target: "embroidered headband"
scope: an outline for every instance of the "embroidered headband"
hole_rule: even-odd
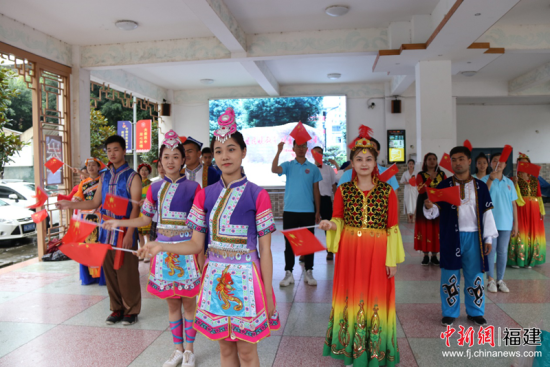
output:
[[[106,165],[98,159],[94,157],[89,157],[91,158],[87,158],[85,162],[85,166],[87,166],[89,162],[94,161],[98,164],[99,168],[99,170],[106,168]]]
[[[352,141],[348,146],[350,150],[362,149],[365,154],[367,148],[374,148],[375,146],[370,139],[373,133],[372,129],[365,125],[361,125],[359,129],[359,136]]]
[[[217,140],[223,143],[230,138],[232,134],[234,134],[237,130],[237,126],[235,120],[235,115],[234,111],[232,107],[228,107],[225,112],[218,118],[218,122],[219,128],[213,133]]]
[[[182,143],[179,136],[177,135],[175,131],[171,130],[165,134],[165,138],[162,144],[163,145],[173,150],[177,147],[177,145]]]

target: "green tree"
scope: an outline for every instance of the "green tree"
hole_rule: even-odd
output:
[[[313,127],[317,127],[317,115],[321,113],[322,109],[323,97],[289,97],[285,98],[268,98],[246,99],[242,100],[242,109],[247,112],[245,120],[249,127],[261,127],[282,125],[288,123],[301,121],[302,123]]]
[[[12,70],[4,66],[0,66],[0,148],[0,170],[3,171],[4,166],[14,160],[10,157],[22,150],[22,149],[27,143],[22,142],[18,135],[9,135],[3,130],[10,121],[8,117],[9,108],[11,104],[12,99],[18,96],[19,91],[17,89],[10,86],[10,80],[16,77],[16,73]]]
[[[105,163],[109,160],[108,159],[103,145],[105,140],[110,136],[116,134],[116,129],[110,125],[108,121],[102,113],[94,108],[91,102],[90,115],[90,131],[91,153],[92,157],[98,158]]]
[[[342,150],[340,146],[330,146],[324,151],[324,155],[327,159],[334,159],[338,164],[340,166],[347,160],[346,156],[346,152]]]
[[[9,87],[16,91],[17,95],[11,99],[11,104],[8,110],[7,117],[12,120],[5,126],[8,128],[23,132],[32,127],[32,92],[24,81],[22,75],[9,79]]]

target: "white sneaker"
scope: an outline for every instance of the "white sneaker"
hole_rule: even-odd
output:
[[[195,367],[195,357],[192,351],[186,350],[183,354],[183,360],[181,366],[184,367]]]
[[[312,270],[310,269],[311,270],[307,270],[304,275],[304,280],[307,284],[311,286],[315,286],[317,285],[317,281],[314,278],[312,274]]]
[[[498,291],[497,288],[495,280],[494,279],[489,281],[488,281],[487,285],[487,289],[489,292],[496,293]]]
[[[163,367],[179,367],[179,366],[183,359],[184,353],[179,350],[175,349],[170,358],[165,362],[164,361]]]
[[[285,287],[295,283],[294,276],[293,278],[293,274],[291,271],[287,271],[286,270],[284,279],[282,280],[281,281],[279,285],[282,287]]]
[[[498,289],[502,292],[507,293],[511,292],[510,291],[506,284],[503,280],[499,280],[497,283]]]

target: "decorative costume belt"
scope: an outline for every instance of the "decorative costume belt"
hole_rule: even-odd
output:
[[[209,259],[213,259],[217,258],[219,259],[242,260],[251,261],[258,258],[258,255],[255,249],[253,250],[227,250],[209,247],[207,251],[207,256],[208,254]]]
[[[534,201],[532,202],[538,201],[538,198],[535,196],[523,196],[524,201]]]
[[[183,239],[190,239],[192,236],[192,230],[188,228],[182,229],[176,229],[158,228],[157,226],[157,233],[163,236],[171,238],[177,237],[181,237]]]
[[[345,224],[344,231],[345,231],[352,235],[355,235],[359,237],[363,236],[378,237],[385,234],[388,235],[391,233],[389,233],[390,229],[382,229],[368,228],[354,227],[346,225]]]

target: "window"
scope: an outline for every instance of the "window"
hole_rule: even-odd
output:
[[[333,125],[332,128],[332,132],[341,132],[341,126],[339,125]]]

